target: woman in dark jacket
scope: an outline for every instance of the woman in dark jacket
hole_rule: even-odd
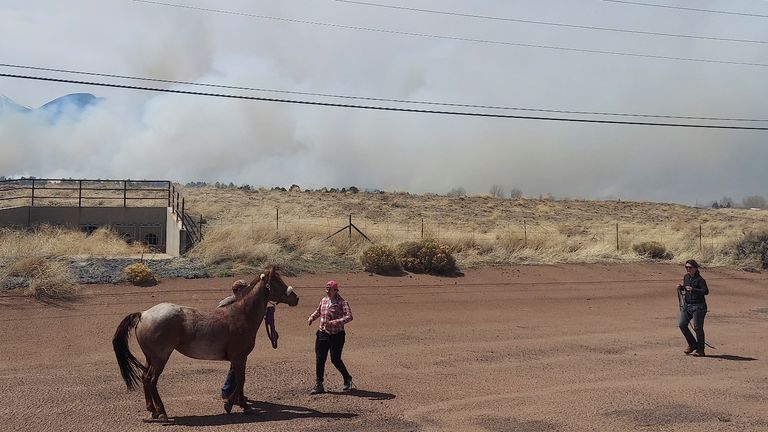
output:
[[[699,272],[699,265],[696,261],[691,259],[685,262],[686,274],[683,279],[683,283],[677,287],[682,299],[681,304],[681,309],[679,321],[679,327],[689,346],[683,351],[687,354],[692,354],[695,350],[695,355],[700,356],[705,356],[705,343],[704,324],[704,319],[707,312],[706,296],[710,292],[706,282]],[[689,323],[693,319],[693,327],[696,334],[695,339],[689,328]]]

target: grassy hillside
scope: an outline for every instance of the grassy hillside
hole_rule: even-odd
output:
[[[632,262],[648,259],[635,253],[632,246],[652,240],[663,244],[677,263],[692,257],[709,266],[759,266],[733,257],[734,245],[750,233],[768,231],[768,211],[737,209],[700,209],[674,204],[606,201],[519,199],[513,200],[488,197],[453,197],[399,193],[342,193],[222,189],[205,187],[183,189],[188,211],[207,220],[205,240],[191,253],[207,265],[220,268],[222,272],[239,272],[274,262],[293,272],[332,270],[360,270],[359,256],[369,243],[353,229],[351,240],[347,229],[328,240],[324,239],[348,224],[351,214],[352,223],[376,243],[394,245],[405,241],[431,237],[452,247],[461,268],[523,263]]]

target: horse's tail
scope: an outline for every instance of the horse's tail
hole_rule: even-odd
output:
[[[137,325],[141,317],[141,312],[136,312],[126,316],[118,326],[112,341],[113,347],[122,377],[127,385],[128,390],[133,390],[141,380],[141,375],[146,369],[140,362],[131,352],[128,343],[128,338],[130,333]]]

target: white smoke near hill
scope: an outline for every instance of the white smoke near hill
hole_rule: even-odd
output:
[[[559,197],[590,198],[610,197],[695,203],[727,196],[768,195],[766,132],[665,128],[480,118],[358,110],[124,90],[0,78],[0,91],[19,104],[36,107],[67,93],[88,92],[104,98],[100,103],[53,123],[38,113],[0,113],[0,175],[55,177],[150,178],[273,186],[348,187],[443,193],[460,186],[472,193],[486,193],[493,184],[520,189],[528,196],[551,193]],[[55,1],[0,7],[0,24],[6,40],[30,42],[0,45],[0,62],[197,82],[333,94],[569,110],[759,118],[768,118],[765,67],[624,57],[389,35],[127,2],[108,5],[92,0],[76,11]],[[528,43],[685,57],[760,62],[759,45],[593,32],[383,9],[331,2],[227,2],[226,10],[356,26]],[[598,3],[586,7],[564,2],[509,4],[422,1],[418,7],[544,21],[768,40],[768,27],[748,18],[700,15],[695,22],[678,13],[625,8]],[[392,106],[388,103],[152,83],[1,68],[0,72],[262,97]],[[224,7],[201,0],[190,4],[209,8]],[[439,106],[406,105],[410,108],[450,110]],[[537,112],[502,111],[506,114],[545,115]],[[39,3],[51,8],[41,15]]]

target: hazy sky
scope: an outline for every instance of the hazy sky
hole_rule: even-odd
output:
[[[233,15],[124,0],[34,1],[0,0],[0,63],[280,90],[424,101],[546,109],[683,116],[768,119],[768,17],[698,12],[591,0],[393,0],[369,0],[382,4],[531,21],[766,42],[751,43],[611,32],[410,11],[328,0],[173,1],[166,2],[239,13]],[[32,175],[43,177],[147,178],[276,186],[342,186],[442,193],[461,186],[471,193],[486,193],[494,183],[530,196],[551,193],[557,197],[625,199],[701,203],[723,197],[768,196],[768,131],[720,130],[574,123],[358,110],[124,90],[0,77],[0,93],[33,108],[67,93],[88,92],[106,99],[80,116],[50,124],[37,116],[3,115],[0,119],[0,175]],[[161,84],[0,67],[0,73],[19,74],[263,97],[430,109],[587,118],[596,116],[417,105]],[[533,45],[758,64],[764,66],[660,59],[475,42],[350,29],[345,26]],[[659,4],[768,15],[767,0],[714,1],[647,0]],[[611,117],[616,120],[696,123],[692,120]],[[247,14],[331,24],[337,27],[253,17]],[[767,127],[768,121],[728,124]]]

